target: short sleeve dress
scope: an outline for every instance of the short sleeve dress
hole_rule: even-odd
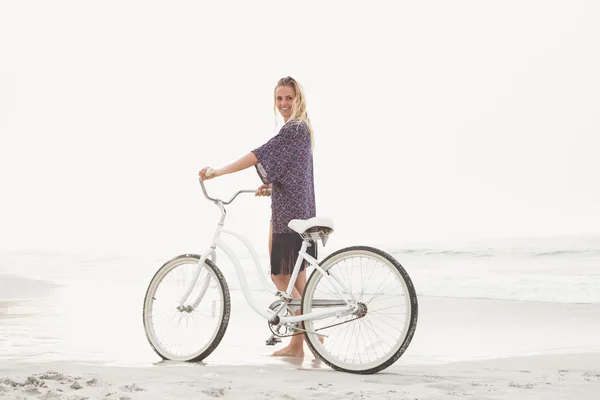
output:
[[[316,211],[313,168],[313,160],[310,133],[307,125],[304,121],[289,120],[280,130],[277,135],[261,146],[251,151],[258,157],[256,169],[263,183],[272,185],[271,205],[272,239],[272,248],[270,257],[271,271],[272,275],[291,275],[302,243],[300,235],[289,228],[288,223],[293,219],[308,219],[316,216]],[[317,243],[313,241],[306,252],[317,258]],[[301,271],[306,268],[307,262],[303,261]]]

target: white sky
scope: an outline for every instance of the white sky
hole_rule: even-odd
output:
[[[330,245],[386,243],[399,246],[408,241],[600,232],[599,134],[600,128],[600,3],[593,1],[472,1],[370,1],[236,2],[108,1],[0,2],[0,249],[138,249],[201,252],[218,218],[218,209],[203,199],[196,173],[204,165],[220,167],[239,158],[274,135],[273,86],[280,77],[291,74],[304,85],[316,134],[315,163],[318,214],[333,218],[338,226]],[[265,252],[270,200],[240,197],[228,215],[228,227],[245,233],[261,252]],[[242,188],[256,188],[261,183],[253,169],[209,182],[209,190],[223,198]]]

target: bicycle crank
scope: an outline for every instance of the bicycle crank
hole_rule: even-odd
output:
[[[315,331],[307,331],[296,326],[299,324],[293,324],[282,326],[276,326],[269,323],[269,327],[272,333],[273,333],[272,338],[267,341],[269,345],[269,341],[278,340],[274,337],[284,338],[282,337],[289,337],[299,335],[304,333],[304,332],[316,334],[319,336],[327,337],[327,335],[317,334],[318,330],[319,331],[337,326],[351,322],[364,317],[368,312],[368,308],[366,304],[362,302],[357,303],[358,308],[355,313],[356,317],[348,320],[336,323],[316,329]],[[284,326],[286,330],[285,333],[280,333],[279,331]],[[278,302],[274,302],[271,306],[275,306]],[[276,327],[276,329],[272,328]]]

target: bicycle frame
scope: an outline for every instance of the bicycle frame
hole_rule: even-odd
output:
[[[351,293],[340,280],[324,271],[315,259],[306,252],[309,242],[304,240],[294,267],[290,281],[285,292],[278,291],[272,282],[268,282],[261,270],[262,266],[257,253],[248,239],[239,233],[224,229],[224,222],[226,215],[225,205],[229,204],[241,193],[255,193],[255,190],[245,190],[239,191],[227,202],[217,199],[210,198],[206,192],[204,184],[201,179],[200,181],[205,197],[219,206],[221,213],[221,218],[218,224],[210,247],[202,254],[189,287],[179,301],[179,306],[182,307],[193,290],[204,266],[205,260],[210,257],[212,262],[216,264],[216,249],[218,248],[226,254],[233,264],[245,298],[248,303],[257,314],[271,321],[277,321],[277,325],[289,323],[295,323],[310,319],[314,320],[325,318],[336,315],[343,316],[357,311],[358,307],[355,300],[343,300],[347,303],[345,307],[331,307],[324,311],[315,311],[297,316],[282,316],[286,308],[287,303],[285,301],[274,311],[269,308],[261,307],[255,300],[240,262],[236,254],[220,236],[223,233],[231,235],[243,243],[250,253],[263,287],[271,293],[285,300],[291,300],[294,286],[303,260],[305,260],[324,276],[331,284],[340,299],[345,299],[344,294]],[[210,275],[200,289],[200,293],[193,303],[194,308],[200,303],[210,283]]]

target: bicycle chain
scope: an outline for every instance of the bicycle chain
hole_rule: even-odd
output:
[[[364,316],[358,316],[354,318],[349,320],[323,327],[320,328],[315,330],[314,332],[329,328],[343,324],[362,318]],[[304,332],[289,334],[285,335],[281,335],[276,333],[271,329],[275,336],[280,337],[289,337],[303,334]]]

